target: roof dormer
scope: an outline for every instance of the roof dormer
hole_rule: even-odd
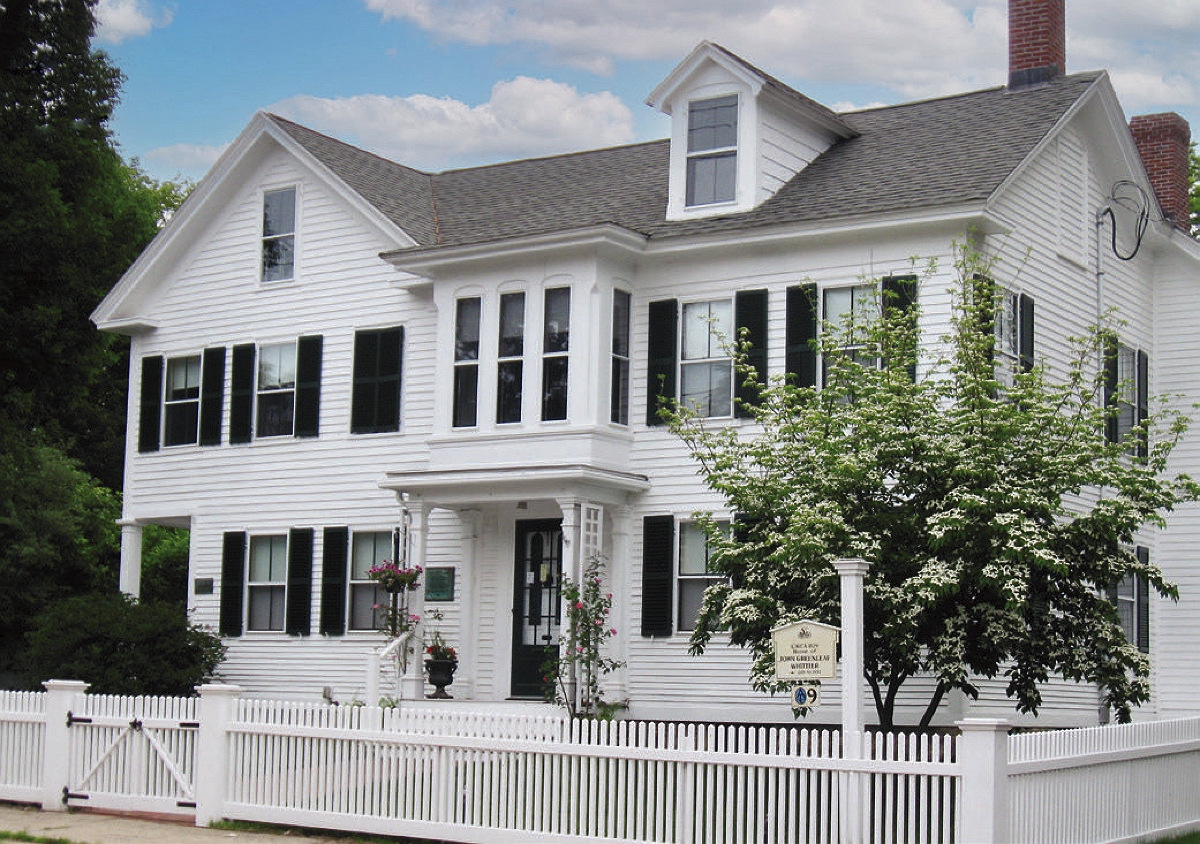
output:
[[[671,117],[671,147],[667,220],[684,220],[749,211],[771,197],[779,188],[836,141],[856,134],[838,115],[715,44],[704,41],[648,96],[647,103]]]

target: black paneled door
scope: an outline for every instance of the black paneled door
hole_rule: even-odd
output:
[[[547,520],[525,520],[516,522],[516,536],[513,623],[513,645],[511,693],[513,697],[541,697],[543,693],[542,666],[548,657],[557,657],[559,636],[561,628],[562,544],[561,519]]]

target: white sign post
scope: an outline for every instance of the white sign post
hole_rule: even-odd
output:
[[[833,560],[833,565],[840,578],[841,593],[842,649],[842,705],[843,759],[861,759],[863,754],[863,683],[864,661],[863,624],[864,615],[863,583],[870,564],[860,558]],[[851,773],[845,780],[845,789],[842,802],[842,841],[854,843],[862,841],[861,818],[861,776]]]

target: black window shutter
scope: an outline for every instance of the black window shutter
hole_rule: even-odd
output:
[[[318,437],[323,338],[319,335],[299,337],[297,348],[297,373],[295,415],[295,435],[301,437]]]
[[[224,387],[226,351],[224,347],[217,347],[204,350],[203,355],[202,378],[200,401],[200,416],[199,439],[200,445],[219,445],[221,440],[221,426],[224,407]]]
[[[355,338],[353,382],[351,408],[351,433],[373,433],[399,430],[399,415],[402,362],[403,328],[397,327],[392,329],[358,332]]]
[[[1033,370],[1035,363],[1035,307],[1033,298],[1023,293],[1019,295],[1019,350],[1021,370],[1027,373]]]
[[[1119,423],[1116,415],[1111,413],[1117,400],[1117,390],[1119,374],[1118,365],[1118,340],[1113,334],[1105,334],[1103,338],[1104,370],[1104,381],[1103,398],[1105,407],[1111,411],[1106,420],[1106,437],[1109,443],[1116,443],[1119,439]]]
[[[795,387],[817,387],[817,369],[818,353],[814,346],[818,333],[817,284],[810,283],[787,288],[786,294],[786,325],[785,372],[792,377]]]
[[[678,308],[676,299],[650,301],[648,308],[649,335],[648,340],[647,414],[646,421],[647,426],[657,426],[665,424],[659,415],[659,409],[676,396]]]
[[[159,450],[162,406],[163,374],[164,360],[162,356],[142,357],[138,448],[139,452],[151,452]]]
[[[314,533],[311,528],[289,530],[285,632],[291,635],[308,635],[311,631],[312,574],[313,562],[313,541]]]
[[[641,623],[641,635],[645,637],[659,637],[671,635],[672,629],[674,522],[673,515],[660,516],[645,516],[643,522],[642,616]]]
[[[895,308],[902,312],[908,312],[916,301],[917,293],[917,277],[913,274],[903,276],[886,276],[881,279],[881,286],[883,293],[883,304],[885,308]]]
[[[1148,406],[1148,354],[1140,349],[1137,353],[1136,417],[1136,423],[1140,426],[1145,423],[1149,415]],[[1137,457],[1144,460],[1148,455],[1148,432],[1139,431],[1137,435]]]
[[[1146,577],[1142,575],[1138,575],[1135,582],[1136,616],[1137,623],[1136,640],[1136,646],[1142,653],[1149,653],[1150,647],[1149,602],[1149,583]],[[1137,546],[1136,553],[1138,560],[1144,565],[1149,565],[1149,550],[1145,547]]]
[[[320,618],[320,633],[327,635],[341,635],[345,632],[346,622],[346,612],[345,605],[346,597],[349,530],[345,527],[326,527],[323,532],[322,575]]]
[[[767,380],[768,290],[738,291],[735,296],[735,320],[738,342],[742,339],[743,328],[750,346],[747,356],[747,362],[755,372],[760,386],[766,386]],[[737,381],[736,397],[738,402],[734,413],[740,418],[749,418],[754,415],[746,405],[758,405],[762,401],[759,389],[748,389],[741,375],[736,375]]]
[[[903,276],[886,276],[881,279],[881,287],[883,295],[883,305],[885,309],[894,309],[904,314],[910,311],[916,302],[917,294],[917,278],[914,274]],[[914,355],[908,367],[908,373],[911,380],[916,381],[916,360]],[[909,348],[906,352],[911,354],[913,350]]]
[[[234,345],[232,352],[231,393],[229,443],[246,443],[251,441],[253,426],[253,415],[255,380],[255,368],[256,350],[253,344]]]
[[[219,621],[219,633],[223,636],[235,637],[242,635],[246,544],[246,534],[242,532],[225,532],[223,539]]]

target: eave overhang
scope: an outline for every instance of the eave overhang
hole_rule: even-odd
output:
[[[588,499],[615,505],[626,503],[631,496],[640,495],[651,487],[646,476],[583,464],[569,464],[534,467],[527,466],[389,471],[380,487],[395,492],[409,501],[447,509],[464,509],[489,504],[542,499],[560,500],[566,498]]]

